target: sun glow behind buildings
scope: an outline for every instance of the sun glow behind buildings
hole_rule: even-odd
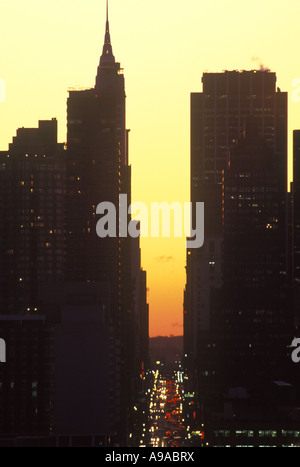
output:
[[[132,199],[149,204],[154,201],[181,202],[189,201],[190,137],[190,92],[202,90],[201,78],[204,71],[217,71],[237,69],[259,69],[263,64],[276,73],[278,86],[289,93],[289,155],[291,160],[291,131],[300,127],[299,102],[295,97],[296,79],[300,77],[300,65],[297,57],[299,4],[289,0],[283,5],[277,0],[271,4],[254,0],[250,5],[236,0],[209,2],[189,0],[188,4],[175,0],[158,1],[110,0],[110,28],[114,55],[124,69],[127,99],[127,126],[130,130],[129,160],[132,167]],[[0,77],[5,83],[5,102],[0,102],[1,133],[0,137],[1,149],[6,149],[19,127],[34,127],[39,119],[58,118],[60,142],[66,141],[66,109],[67,91],[71,86],[93,87],[104,37],[105,3],[98,0],[82,2],[72,0],[45,2],[13,0],[2,5],[1,26],[3,41]],[[150,335],[182,335],[183,293],[185,282],[185,238],[141,238],[143,268],[147,270],[150,308]]]

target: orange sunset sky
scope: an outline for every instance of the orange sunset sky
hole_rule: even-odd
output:
[[[279,1],[255,0],[248,2],[233,0],[206,0],[110,0],[109,9],[110,30],[114,56],[124,69],[127,99],[127,128],[131,129],[129,155],[132,168],[132,200],[148,203],[152,201],[183,202],[189,201],[189,182],[190,92],[202,91],[201,77],[204,71],[219,72],[226,70],[259,69],[261,64],[277,73],[277,85],[289,94],[289,157],[292,158],[292,130],[300,128],[300,87],[299,32],[300,2],[296,0]],[[39,120],[57,118],[59,127],[59,142],[66,142],[66,104],[69,88],[76,86],[93,87],[104,38],[106,9],[105,0],[53,0],[49,2],[37,0],[9,0],[1,3],[1,42],[0,79],[4,80],[6,88],[5,102],[0,102],[0,149],[5,151],[19,127],[36,127]],[[182,335],[183,293],[185,282],[185,238],[149,238],[141,238],[142,264],[148,275],[150,315],[150,335]]]

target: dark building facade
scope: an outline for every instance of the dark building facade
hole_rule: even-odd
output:
[[[57,144],[57,122],[55,118],[50,121],[40,121],[38,128],[20,128],[9,147],[9,151],[1,152],[0,175],[0,216],[1,220],[0,237],[1,272],[0,277],[0,311],[6,313],[20,313],[38,310],[38,293],[39,285],[47,281],[60,281],[64,279],[65,256],[65,189],[66,173],[64,144]]]
[[[108,319],[110,311],[110,292],[109,285],[105,283],[44,283],[39,290],[39,301],[43,313],[0,314],[0,332],[5,340],[7,348],[7,363],[0,366],[0,446],[86,446],[103,447],[115,442],[116,437],[115,417],[119,416],[120,408],[117,403],[120,387],[116,388],[115,379],[121,356],[116,350],[114,336]]]
[[[97,438],[101,444],[105,445],[116,436],[116,426],[115,421],[120,415],[120,407],[118,403],[121,387],[118,373],[121,363],[120,349],[116,348],[113,329],[109,321],[111,292],[109,283],[92,282],[80,282],[68,283],[59,284],[46,284],[41,291],[40,298],[44,312],[47,317],[47,324],[52,330],[52,355],[54,372],[52,384],[53,388],[52,402],[53,414],[53,426],[50,434],[61,437],[78,435],[89,438]]]
[[[293,223],[294,227],[293,234],[294,256],[294,260],[293,267],[294,277],[297,283],[300,283],[300,130],[294,130],[293,135],[293,178],[292,189],[291,189],[293,197]]]
[[[191,250],[187,257],[187,281],[185,301],[189,308],[189,314],[185,305],[185,335],[190,334],[185,352],[192,361],[196,353],[198,331],[205,332],[209,331],[210,310],[210,290],[219,288],[222,281],[222,261],[223,247],[222,224],[222,183],[223,171],[228,163],[230,149],[243,134],[245,119],[251,116],[257,123],[258,135],[264,137],[270,150],[280,160],[283,183],[287,184],[287,95],[276,88],[276,74],[266,71],[227,71],[220,73],[203,73],[203,93],[191,93],[191,200],[194,206],[197,201],[205,202],[205,242],[203,248]]]
[[[0,365],[0,445],[3,445],[6,440],[11,437],[39,434],[45,436],[50,436],[54,426],[54,365],[53,328],[49,326],[45,314],[38,313],[0,314],[0,333],[6,343],[7,357],[6,363]]]
[[[66,180],[65,145],[57,142],[57,120],[53,119],[49,121],[39,121],[38,128],[20,128],[9,147],[9,151],[1,151],[0,240],[1,275],[0,284],[0,332],[6,342],[7,354],[6,364],[0,366],[1,443],[5,443],[9,437],[39,435],[50,436],[54,429],[54,377],[55,373],[54,336],[53,324],[44,312],[40,297],[43,286],[48,283],[63,283],[65,268],[65,212]]]
[[[134,335],[138,337],[135,341],[134,362],[135,360],[134,366],[136,375],[140,375],[150,368],[149,355],[149,306],[147,298],[147,273],[141,268],[141,256],[140,241],[139,237],[131,239],[132,244],[131,248],[132,264],[133,305],[134,315]],[[133,221],[136,225],[136,229],[139,229],[139,221]]]
[[[226,71],[222,73],[204,73],[203,78],[203,92],[191,94],[191,198],[192,202],[205,201],[205,239],[203,248],[187,250],[187,279],[184,310],[185,363],[191,374],[192,384],[206,399],[206,407],[211,403],[210,410],[216,409],[214,395],[220,394],[230,386],[260,387],[266,389],[262,382],[274,378],[290,376],[290,356],[287,348],[292,337],[293,328],[292,311],[292,272],[291,235],[289,218],[290,200],[287,191],[287,94],[276,88],[276,74],[268,71]]]
[[[300,248],[300,130],[293,130],[293,181],[291,184],[291,210],[292,240],[293,262],[292,267],[294,287],[294,306],[295,324],[297,331],[296,335],[298,336],[300,325]]]
[[[251,122],[244,135],[230,152],[230,162],[224,171],[222,204],[224,249],[223,260],[223,280],[222,293],[218,298],[220,303],[219,314],[215,314],[213,327],[219,328],[220,335],[225,339],[219,350],[222,355],[224,373],[228,372],[228,381],[247,385],[259,377],[261,382],[267,378],[275,377],[280,378],[287,377],[289,365],[288,345],[292,336],[292,296],[291,263],[288,259],[289,250],[288,243],[290,239],[287,235],[287,211],[289,207],[286,193],[282,188],[282,173],[278,168],[277,160],[269,149],[264,138],[257,136],[257,127],[251,128]]]

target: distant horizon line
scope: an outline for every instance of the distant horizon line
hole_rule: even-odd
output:
[[[169,336],[165,335],[161,335],[149,336],[149,339],[162,338],[177,338],[181,337],[182,338],[184,337],[183,334],[178,335],[174,335],[170,334]]]

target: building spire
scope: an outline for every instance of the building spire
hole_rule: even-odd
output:
[[[100,59],[100,65],[102,64],[111,63],[115,63],[115,58],[112,52],[111,40],[110,35],[109,27],[108,10],[108,0],[106,0],[106,22],[105,37],[103,49],[101,58]]]
[[[108,43],[110,44],[110,38],[109,27],[108,10],[108,0],[106,0],[106,25],[105,40],[105,44]]]

